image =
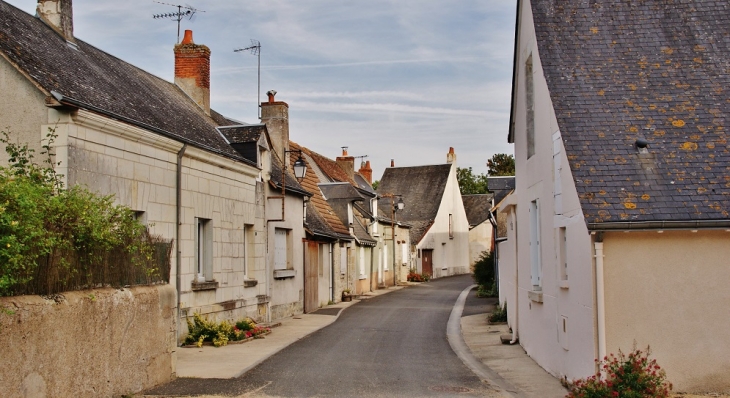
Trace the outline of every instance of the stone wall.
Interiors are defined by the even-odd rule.
[[[175,371],[175,313],[176,293],[174,287],[166,285],[116,289],[99,289],[65,293],[46,298],[35,296],[0,297],[0,333],[4,348],[0,361],[0,383],[3,387],[2,395],[8,397],[108,397],[134,393],[173,380]]]

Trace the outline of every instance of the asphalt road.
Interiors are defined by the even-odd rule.
[[[461,291],[473,283],[469,275],[443,278],[363,301],[347,309],[335,323],[303,339],[281,351],[239,378],[231,379],[178,379],[146,394],[174,396],[216,395],[258,397],[361,397],[498,396],[491,387],[469,370],[453,352],[446,338],[447,321],[454,304]],[[467,300],[466,312],[482,310],[472,308],[476,300]]]

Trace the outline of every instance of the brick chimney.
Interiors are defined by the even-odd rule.
[[[73,23],[72,0],[38,0],[36,12],[38,17],[63,37],[68,42],[76,44],[73,33]]]
[[[395,159],[391,159],[390,166],[391,167],[395,167],[394,160]]]
[[[453,147],[450,147],[447,156],[447,162],[448,164],[452,164],[456,163],[456,155]]]
[[[278,93],[274,90],[267,91],[268,101],[261,104],[261,122],[265,124],[269,133],[275,152],[288,163],[288,156],[283,152],[289,148],[289,134],[288,111],[288,105],[286,102],[276,101],[274,96]]]
[[[204,45],[196,45],[193,41],[193,34],[191,30],[185,30],[185,34],[182,42],[174,46],[175,64],[175,75],[174,82],[179,87],[199,105],[207,115],[210,115],[210,49]]]
[[[368,182],[368,183],[372,184],[372,171],[370,161],[366,161],[366,162],[361,163],[361,167],[358,171]]]
[[[342,156],[336,158],[336,162],[345,172],[351,180],[354,179],[354,157],[348,155],[347,147],[343,147]]]

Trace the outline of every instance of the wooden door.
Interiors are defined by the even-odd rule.
[[[319,308],[318,291],[318,278],[319,248],[317,242],[307,241],[304,269],[304,312],[307,313],[313,312]]]
[[[433,257],[433,250],[429,249],[423,249],[422,252],[422,273],[433,277],[433,263],[432,265]]]

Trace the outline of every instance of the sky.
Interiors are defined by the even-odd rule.
[[[149,0],[73,0],[75,36],[121,59],[169,81],[174,79],[173,47],[177,40],[177,22],[170,19],[154,19],[153,15],[178,11],[177,4],[199,9],[193,18],[181,21],[181,31],[192,29],[194,42],[211,48],[211,108],[226,116],[247,123],[258,123],[258,57],[247,51],[237,52],[233,50],[251,46],[251,39],[260,41],[261,100],[265,102],[267,90],[277,90],[276,100],[289,104],[290,139],[332,159],[340,155],[345,145],[350,155],[371,161],[374,179],[378,179],[393,158],[397,167],[445,163],[449,147],[455,147],[458,167],[472,167],[477,174],[487,173],[486,161],[495,153],[513,154],[512,145],[507,143],[510,103],[516,0],[188,0],[187,4],[170,0],[164,4]],[[35,15],[36,0],[5,0],[24,11]]]

